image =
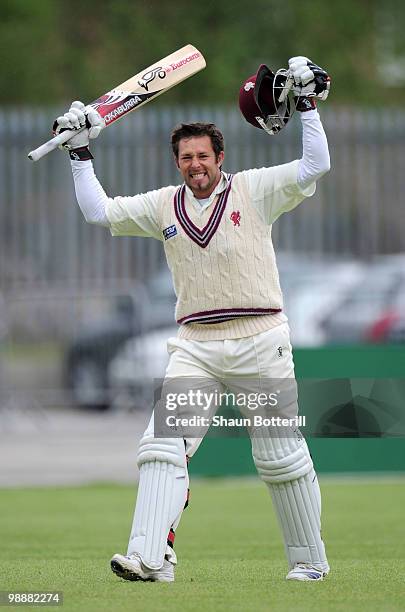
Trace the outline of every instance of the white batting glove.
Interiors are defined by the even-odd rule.
[[[316,97],[325,101],[328,96],[330,88],[330,78],[326,71],[319,67],[306,57],[302,56],[298,56],[289,59],[289,70],[294,80],[293,92],[295,96],[302,97]]]
[[[87,147],[89,143],[89,139],[93,139],[97,137],[104,126],[104,121],[98,112],[91,106],[85,106],[81,101],[76,101],[71,104],[69,111],[56,119],[53,125],[53,133],[56,135],[65,130],[79,130],[85,126],[86,128],[74,136],[61,147],[70,150]]]

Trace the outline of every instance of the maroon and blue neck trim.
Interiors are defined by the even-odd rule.
[[[193,223],[187,213],[185,202],[185,192],[186,188],[184,184],[177,189],[174,198],[174,203],[175,215],[181,226],[188,236],[197,244],[202,248],[206,248],[218,228],[225,210],[231,187],[233,175],[226,175],[227,182],[227,186],[218,199],[207,223],[203,228],[200,228]]]
[[[229,309],[221,309],[199,312],[188,315],[176,321],[179,324],[186,324],[191,323],[208,324],[219,323],[243,317],[260,316],[279,313],[282,309],[268,308],[233,308]]]

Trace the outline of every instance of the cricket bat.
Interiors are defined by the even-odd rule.
[[[96,109],[104,120],[104,127],[107,127],[130,112],[138,109],[145,104],[205,68],[206,64],[203,54],[193,46],[189,44],[148,67],[92,102],[91,106]],[[29,153],[28,157],[31,161],[36,161],[66,142],[81,130],[65,130]]]

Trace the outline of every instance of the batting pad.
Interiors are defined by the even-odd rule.
[[[328,571],[329,567],[326,556],[324,544],[321,537],[321,496],[318,481],[315,473],[312,468],[309,473],[293,481],[278,483],[269,483],[268,486],[283,535],[286,552],[290,570],[294,567],[296,563],[309,563],[324,571]]]
[[[319,486],[306,441],[300,435],[291,435],[287,437],[279,437],[275,435],[270,437],[252,438],[252,453],[258,473],[268,486],[282,532],[288,561],[291,570],[296,563],[307,563],[315,565],[324,571],[329,570],[323,542],[321,536],[321,498]]]
[[[252,454],[256,468],[261,478],[268,483],[284,482],[296,479],[306,474],[311,470],[313,466],[309,451],[305,440],[301,437],[291,435],[288,437],[279,437],[275,435],[270,437],[252,437]]]
[[[137,499],[131,535],[128,547],[128,555],[136,552],[140,555],[144,564],[151,569],[160,569],[163,564],[167,546],[167,537],[172,524],[177,523],[182,512],[187,498],[188,482],[188,476],[183,439],[157,439],[150,436],[145,436],[141,441],[138,456],[140,475]],[[176,559],[172,550],[170,560],[175,563]]]

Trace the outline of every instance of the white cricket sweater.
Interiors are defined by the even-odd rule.
[[[184,185],[179,187],[169,186],[153,192],[153,220],[160,238],[163,242],[168,265],[172,275],[177,301],[175,314],[177,322],[181,325],[180,336],[199,340],[244,337],[264,331],[285,320],[284,316],[273,318],[282,311],[283,303],[271,234],[271,226],[260,215],[252,201],[269,201],[268,209],[277,210],[277,216],[283,211],[293,208],[308,195],[315,191],[315,184],[303,193],[297,182],[297,161],[275,167],[249,170],[231,175],[224,175],[212,205],[198,210],[191,191]],[[127,235],[137,231],[133,218],[139,212],[140,196],[116,198],[107,205],[106,211],[112,235]]]

